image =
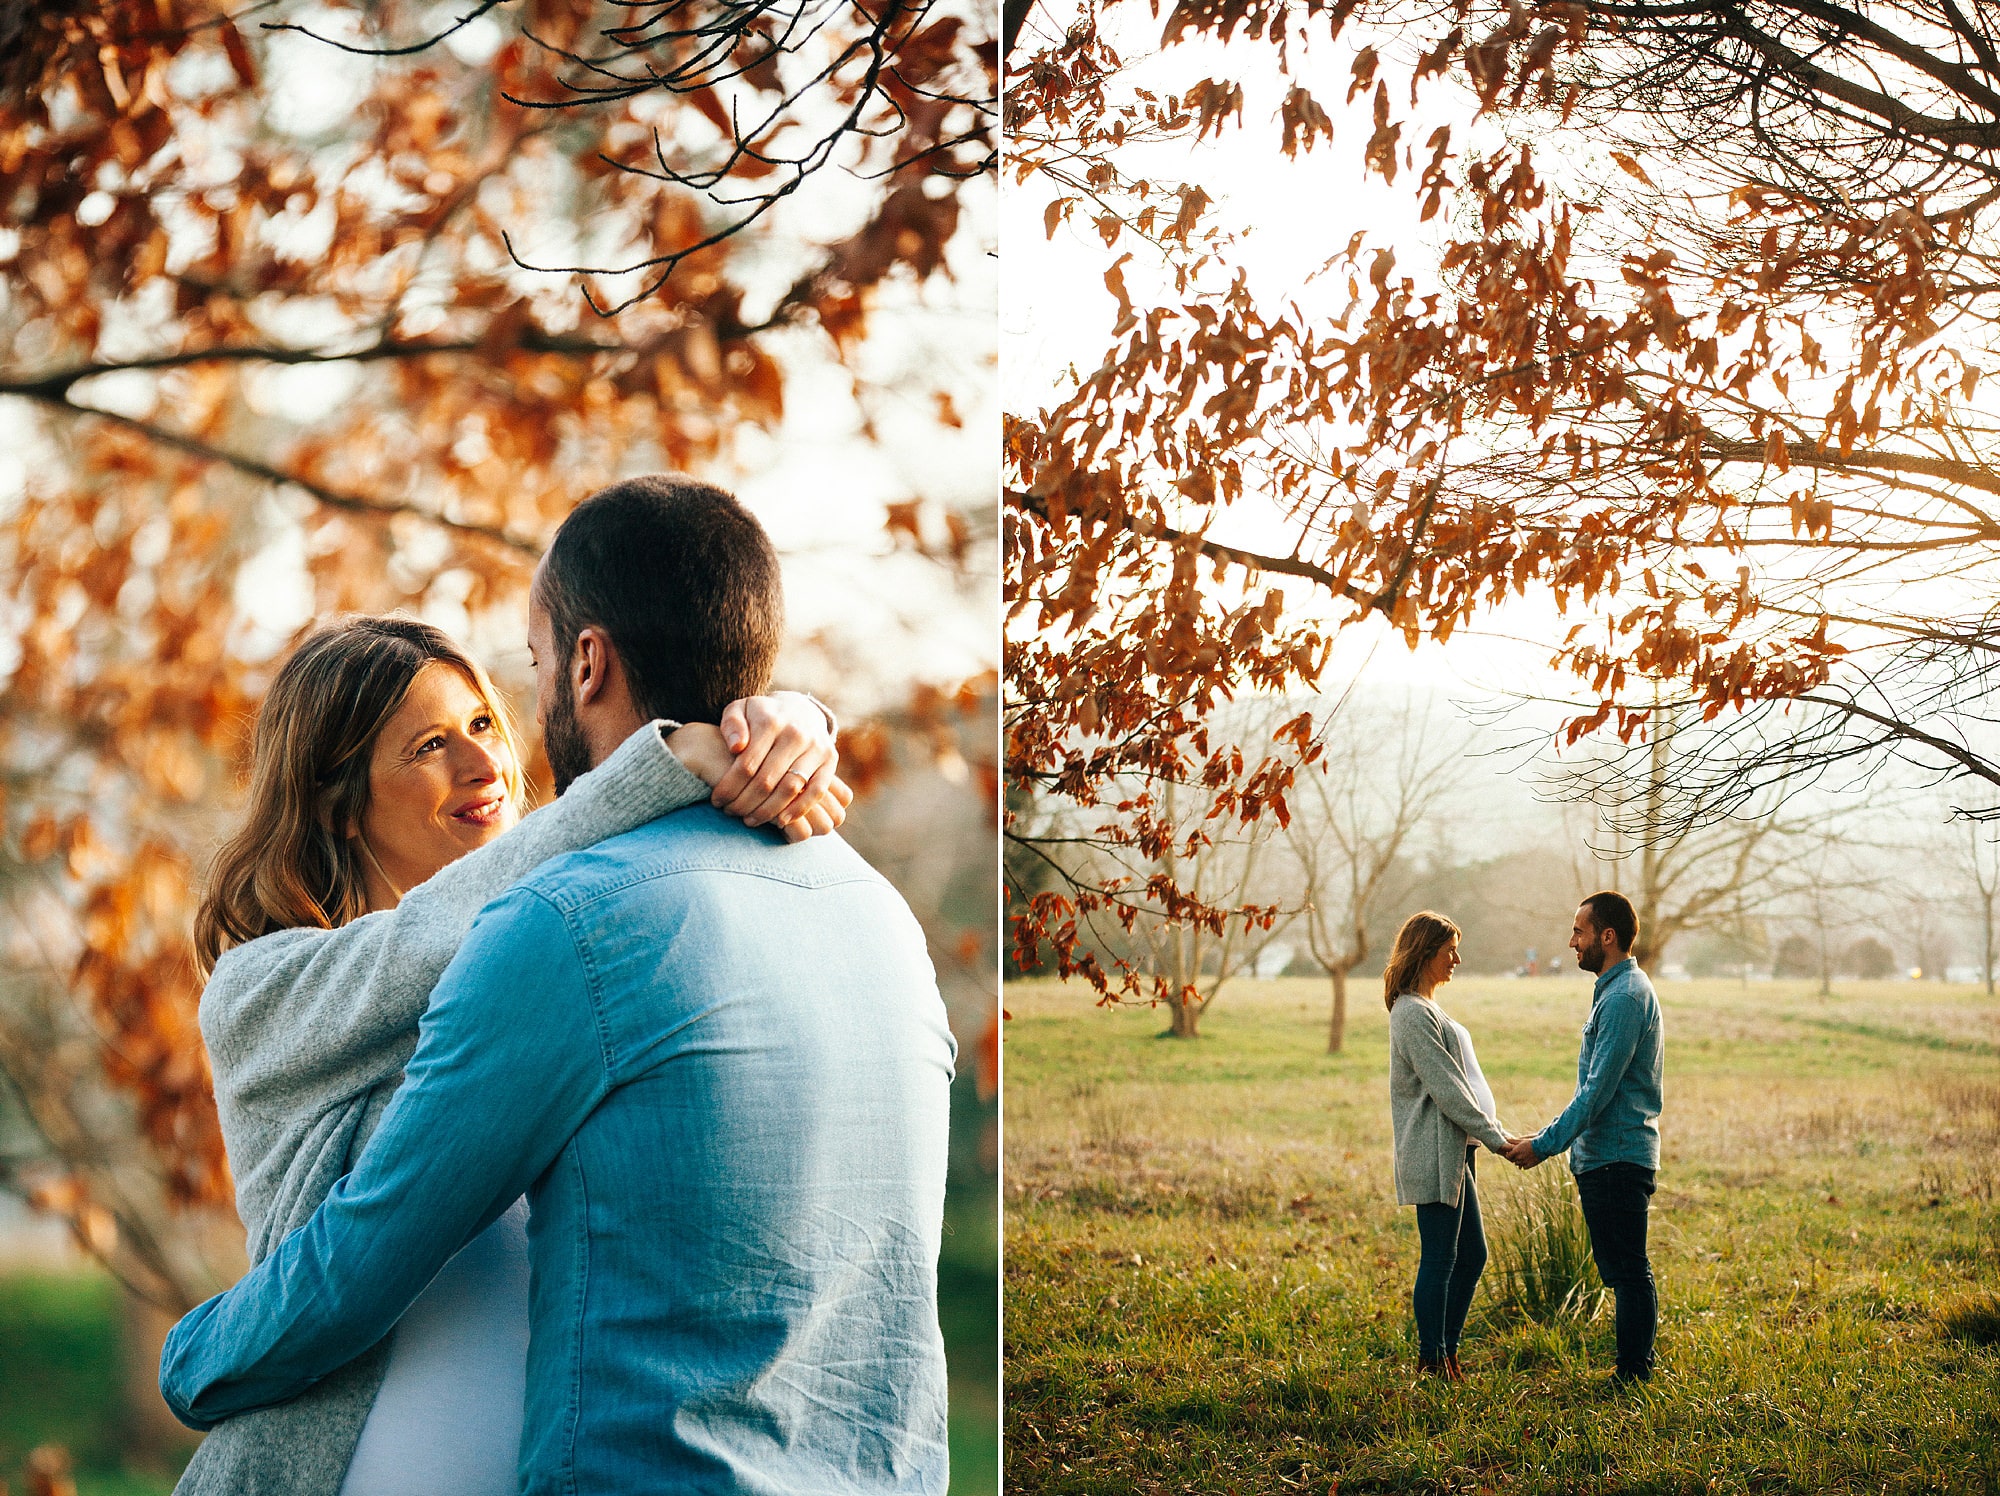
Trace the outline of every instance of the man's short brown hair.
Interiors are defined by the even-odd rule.
[[[1626,897],[1614,891],[1598,891],[1583,900],[1580,907],[1588,909],[1595,929],[1599,931],[1609,929],[1617,936],[1621,949],[1629,952],[1636,942],[1638,931],[1638,922],[1635,909]]]
[[[618,653],[635,706],[644,717],[716,723],[728,702],[766,690],[783,633],[783,599],[778,557],[763,527],[731,493],[681,475],[649,475],[615,483],[582,501],[559,528],[540,572],[540,600],[547,610],[557,662],[567,660],[583,627],[603,628]]]

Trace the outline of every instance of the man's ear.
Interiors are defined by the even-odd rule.
[[[579,632],[570,665],[573,701],[580,708],[601,701],[619,678],[622,667],[615,647],[606,629],[589,625]]]

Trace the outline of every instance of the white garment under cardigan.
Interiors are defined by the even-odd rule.
[[[1445,1020],[1457,1040],[1461,1059],[1471,1088],[1485,1115],[1497,1118],[1497,1107],[1493,1093],[1478,1063],[1469,1031],[1460,1023],[1446,1015]]]
[[[340,1488],[340,1496],[516,1496],[518,1452],[524,1417],[526,1362],[529,1335],[527,1203],[523,1198],[452,1258],[398,1322],[386,1370]]]

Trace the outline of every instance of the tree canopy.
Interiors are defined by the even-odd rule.
[[[1718,724],[1657,809],[1667,835],[1742,809],[1769,787],[1904,755],[1945,776],[2000,777],[1976,719],[1997,639],[1984,586],[1996,554],[1994,428],[1980,389],[1993,357],[1995,172],[2000,170],[2000,36],[1991,10],[1936,0],[1892,4],[1781,0],[1718,4],[1183,0],[1164,11],[1156,48],[1256,55],[1285,81],[1275,118],[1245,117],[1242,82],[1213,76],[1166,96],[1133,83],[1117,47],[1148,22],[1113,0],[1042,25],[1029,13],[1009,56],[1010,179],[1044,202],[1047,231],[1082,214],[1100,237],[1115,322],[1101,362],[1006,421],[1009,783],[1084,802],[1124,767],[1205,785],[1217,817],[1274,814],[1315,741],[1312,724],[1290,723],[1275,744],[1215,744],[1199,730],[1204,699],[1316,679],[1326,633],[1372,615],[1416,641],[1448,638],[1511,596],[1549,594],[1576,622],[1548,646],[1580,697],[1562,740],[1603,733],[1640,744],[1662,708]],[[1302,288],[1258,285],[1213,192],[1137,168],[1226,131],[1256,135],[1273,155],[1346,149],[1355,172],[1407,196],[1408,218],[1357,231],[1327,262],[1346,307],[1324,308]],[[1017,946],[1064,949],[1075,920],[1118,911],[1116,883],[1035,891],[1017,880]],[[1101,839],[1156,858],[1144,796],[1105,809]],[[1284,547],[1224,544],[1248,504],[1285,519]],[[1173,633],[1199,641],[1186,663],[1139,646]],[[1149,572],[1172,569],[1184,590],[1140,601]],[[1301,591],[1331,623],[1313,628],[1295,610]],[[1341,74],[1344,99],[1310,92]]]
[[[980,13],[936,0],[879,12],[857,5],[482,3],[439,32],[428,7],[263,5],[232,13],[208,0],[0,7],[0,410],[13,456],[0,464],[0,893],[8,905],[0,1057],[62,1170],[11,1179],[67,1214],[138,1290],[164,1303],[191,1303],[208,1285],[171,1219],[173,1206],[224,1203],[229,1193],[194,1017],[187,933],[194,884],[236,801],[252,711],[291,626],[335,611],[407,608],[504,636],[539,548],[577,499],[627,471],[675,467],[726,476],[747,449],[778,437],[796,382],[855,409],[864,437],[893,403],[900,434],[950,436],[985,382],[990,342],[934,331],[956,315],[954,280],[984,254],[996,59]],[[860,555],[921,552],[946,573],[956,606],[980,606],[984,497],[908,486],[855,522],[828,514]],[[982,699],[890,660],[874,676],[916,703],[875,726],[943,744]],[[894,745],[860,722],[860,758],[886,767]],[[149,1148],[125,1148],[128,1116]]]

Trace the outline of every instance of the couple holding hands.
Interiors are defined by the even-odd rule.
[[[1578,907],[1569,944],[1582,970],[1596,974],[1589,1016],[1583,1028],[1575,1095],[1558,1117],[1533,1136],[1515,1136],[1504,1130],[1466,1028],[1445,1014],[1434,997],[1459,964],[1460,929],[1450,920],[1429,910],[1413,914],[1402,926],[1383,974],[1390,1018],[1390,1079],[1398,1205],[1415,1205],[1422,1249],[1413,1294],[1421,1371],[1459,1381],[1458,1340],[1487,1255],[1475,1180],[1479,1143],[1525,1170],[1567,1150],[1599,1274],[1616,1297],[1617,1386],[1651,1377],[1658,1303],[1646,1248],[1649,1203],[1659,1159],[1663,1035],[1659,1003],[1649,980],[1629,953],[1638,935],[1634,908],[1620,893],[1593,893]]]

